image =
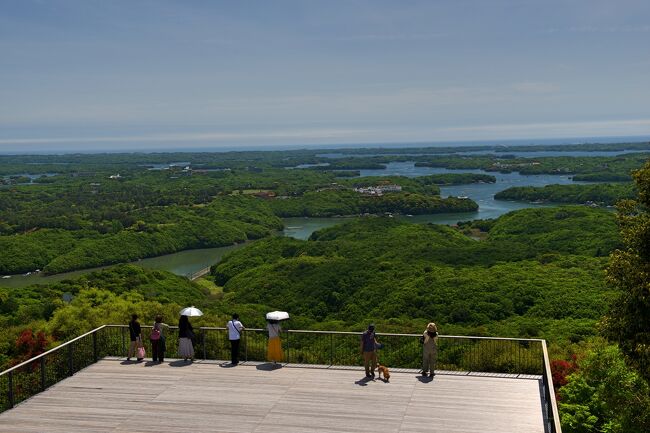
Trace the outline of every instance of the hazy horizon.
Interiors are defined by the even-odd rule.
[[[336,143],[257,145],[252,144],[238,146],[228,145],[216,146],[208,144],[202,147],[176,147],[172,144],[161,147],[152,146],[146,147],[131,146],[127,148],[103,147],[95,147],[90,149],[66,148],[53,149],[52,147],[47,147],[30,151],[25,149],[19,150],[6,150],[0,149],[0,155],[94,154],[109,153],[159,153],[202,152],[213,153],[240,151],[271,151],[294,150],[327,150],[365,148],[376,148],[397,149],[413,147],[457,147],[480,146],[499,146],[573,145],[578,144],[636,143],[650,141],[650,135],[645,136],[612,136],[590,137],[572,137],[537,139],[533,138],[497,140],[467,140],[453,141],[387,142],[346,143]]]
[[[293,0],[262,2],[143,0],[139,2],[86,0],[0,2],[0,152],[37,152],[118,150],[185,149],[234,147],[339,145],[349,143],[441,142],[617,136],[650,136],[650,59],[647,48],[650,43],[650,2],[631,0],[466,1],[352,1],[304,2]]]

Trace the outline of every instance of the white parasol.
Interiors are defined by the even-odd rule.
[[[188,317],[202,316],[203,314],[199,309],[193,306],[189,307],[187,307],[181,310],[180,313],[181,316],[190,316]]]
[[[274,320],[278,321],[285,320],[289,319],[289,315],[287,312],[281,311],[274,311],[266,314],[266,319],[269,320]]]

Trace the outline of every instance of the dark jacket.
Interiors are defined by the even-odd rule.
[[[179,338],[192,338],[194,337],[193,328],[191,324],[192,323],[187,322],[183,323],[184,322],[179,322],[179,335],[178,333]]]
[[[141,326],[138,321],[130,321],[129,324],[130,340],[135,342],[137,338],[140,337],[141,333]]]

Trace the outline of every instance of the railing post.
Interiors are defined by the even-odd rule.
[[[334,353],[333,334],[330,334],[330,366],[334,365],[333,364]]]
[[[98,360],[98,352],[97,335],[97,331],[94,331],[92,335],[93,352],[93,356],[94,362],[97,362]]]
[[[244,354],[244,361],[248,361],[248,341],[247,343],[248,337],[247,338],[248,333],[246,332],[245,331],[243,335],[244,339],[244,349],[245,347]]]
[[[13,408],[14,406],[14,398],[13,377],[13,371],[8,372],[8,398],[9,408]]]
[[[68,347],[68,366],[69,376],[73,376],[74,372],[73,353],[73,344],[69,344]]]
[[[544,400],[543,405],[543,415],[546,421],[545,423],[545,427],[547,431],[552,432],[552,423],[550,420],[550,413],[547,378],[545,367],[545,361],[543,351],[541,357],[542,369],[542,380],[543,396]]]
[[[290,363],[290,353],[291,355],[290,348],[290,333],[288,329],[287,332],[287,358],[286,363]]]
[[[40,369],[41,375],[40,373],[41,379],[41,391],[44,391],[46,388],[46,374],[45,370],[46,366],[45,360],[45,356],[44,356],[40,358]]]
[[[203,360],[206,360],[207,358],[206,339],[206,330],[203,328],[201,328],[202,337],[203,355]]]
[[[121,330],[122,348],[122,356],[126,357],[128,355],[126,346],[125,335],[125,328],[122,327]]]

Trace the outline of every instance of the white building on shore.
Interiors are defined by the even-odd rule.
[[[393,184],[388,184],[390,185],[385,185],[364,187],[354,188],[354,191],[362,194],[376,196],[380,196],[385,193],[394,192],[401,192],[403,188],[399,185]]]

